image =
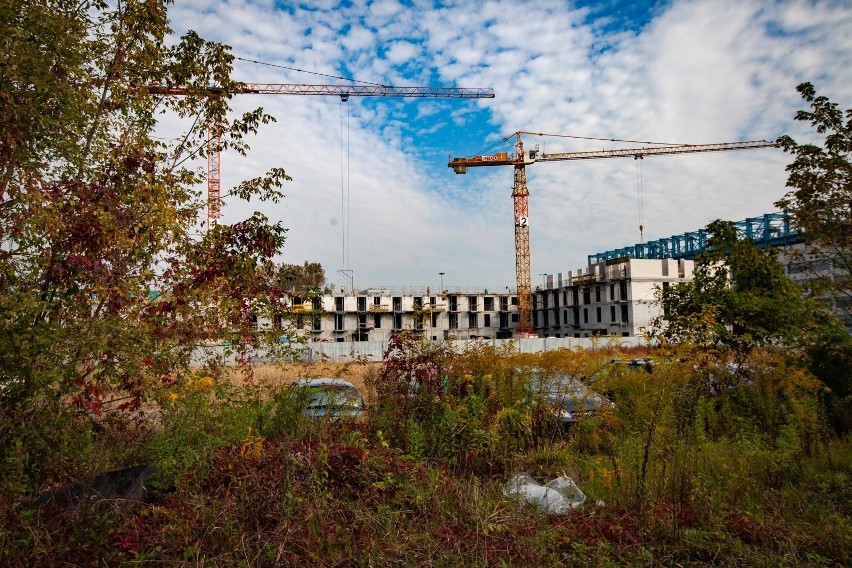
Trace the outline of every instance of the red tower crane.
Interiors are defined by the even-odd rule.
[[[269,83],[243,83],[237,94],[296,95],[339,96],[345,103],[350,96],[373,97],[436,98],[494,98],[494,90],[483,88],[437,87],[405,86],[401,87],[367,84],[357,85]],[[208,177],[207,200],[208,206],[207,217],[209,222],[220,217],[221,197],[221,142],[219,125],[208,124]],[[156,85],[147,85],[147,90],[153,94],[181,96],[188,93],[189,89],[180,86],[172,87]],[[222,90],[215,87],[211,87],[206,90],[210,96],[217,96]]]
[[[525,166],[540,162],[567,161],[627,157],[638,159],[648,156],[711,152],[778,147],[775,143],[767,141],[754,141],[693,145],[665,145],[657,147],[650,147],[546,154],[537,150],[524,150],[521,134],[544,135],[540,133],[518,131],[503,141],[515,136],[515,153],[501,152],[491,155],[479,155],[470,157],[452,158],[448,164],[457,174],[465,174],[468,167],[493,166],[514,166],[514,182],[512,194],[514,207],[516,274],[519,320],[517,332],[523,334],[534,334],[532,320],[530,262],[528,190],[526,178]]]

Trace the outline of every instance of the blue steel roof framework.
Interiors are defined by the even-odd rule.
[[[608,260],[625,258],[646,259],[661,259],[665,258],[692,259],[698,255],[709,250],[707,243],[708,236],[705,229],[695,231],[599,253],[588,255],[588,265]],[[778,246],[803,242],[803,236],[791,223],[787,212],[777,212],[747,219],[733,223],[739,236],[750,239],[757,247]]]

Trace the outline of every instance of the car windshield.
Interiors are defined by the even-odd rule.
[[[603,405],[603,400],[600,396],[593,392],[581,381],[567,374],[557,374],[550,376],[544,376],[535,371],[530,379],[529,386],[531,392],[546,398],[549,402],[562,405],[565,409],[572,412],[580,408],[589,411],[597,410]]]
[[[569,375],[564,374],[560,374],[549,376],[543,376],[536,372],[531,377],[529,383],[530,390],[536,393],[550,393],[566,395],[576,394],[581,395],[589,394],[588,388],[579,380]]]
[[[321,386],[305,387],[306,395],[306,408],[343,407],[347,406],[352,407],[359,407],[361,404],[361,399],[357,390],[349,387],[338,387],[327,385]]]

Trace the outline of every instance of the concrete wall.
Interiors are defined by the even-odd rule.
[[[461,351],[471,343],[488,344],[500,348],[511,342],[519,353],[533,353],[563,349],[593,349],[617,345],[626,347],[643,346],[648,344],[640,337],[603,337],[599,338],[541,338],[519,339],[481,339],[469,341],[446,341],[455,351]],[[297,350],[302,360],[309,361],[325,360],[330,362],[373,361],[381,361],[389,343],[382,341],[366,341],[364,342],[322,343],[312,342]],[[226,345],[216,345],[197,349],[193,356],[193,361],[200,364],[211,358],[215,358],[223,362],[233,364],[236,359],[231,355],[226,355]],[[257,352],[253,358],[255,362],[271,363],[276,360],[263,352]]]
[[[657,287],[692,279],[693,261],[666,259],[625,259],[620,261],[601,262],[576,271],[569,271],[566,279],[560,272],[555,278],[551,275],[545,278],[545,289],[535,291],[535,310],[536,328],[541,336],[571,337],[575,336],[586,337],[602,333],[620,335],[625,334],[630,337],[642,336],[661,312],[655,301]],[[577,309],[579,323],[575,324],[574,316]],[[626,308],[627,314],[626,321],[621,315]],[[576,290],[578,302],[572,301]]]

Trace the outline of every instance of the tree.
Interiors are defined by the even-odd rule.
[[[797,88],[803,99],[810,104],[810,110],[797,111],[796,120],[809,123],[824,139],[822,146],[798,143],[788,136],[781,136],[777,141],[785,151],[794,155],[796,159],[785,168],[789,172],[787,186],[793,188],[775,206],[788,210],[797,226],[804,230],[805,248],[795,260],[815,277],[810,283],[816,294],[832,297],[838,307],[852,322],[852,109],[842,111],[825,96],[818,96],[812,83],[802,83]]]
[[[731,355],[741,363],[757,348],[781,348],[785,357],[798,366],[805,367],[828,388],[823,394],[829,418],[838,432],[852,431],[852,393],[848,371],[852,363],[852,339],[823,300],[810,295],[785,275],[774,248],[757,249],[750,240],[738,237],[732,223],[717,220],[707,225],[709,252],[697,258],[691,281],[660,289],[657,296],[664,314],[654,320],[653,335],[671,343],[693,345],[705,355],[721,355],[724,361]]]
[[[294,292],[299,292],[312,291],[321,292],[327,287],[325,273],[321,263],[305,261],[303,265],[291,264],[282,264],[277,267],[275,275],[275,282],[277,286],[284,290]]]
[[[281,251],[285,230],[259,214],[229,226],[213,226],[199,237],[198,220],[205,204],[196,188],[203,180],[203,172],[189,160],[207,155],[206,124],[221,123],[223,146],[241,153],[248,151],[245,137],[274,119],[258,109],[228,122],[229,101],[241,85],[230,78],[232,57],[227,46],[207,41],[190,31],[168,46],[166,40],[171,34],[164,0],[33,0],[0,0],[0,290],[0,412],[26,413],[49,392],[62,404],[71,402],[97,413],[111,389],[131,396],[126,405],[138,405],[153,384],[185,375],[195,346],[225,339],[246,349],[265,339],[252,331],[252,315],[273,308],[268,276],[273,270],[272,257]],[[277,167],[264,176],[244,182],[232,190],[232,195],[278,201],[286,174]],[[159,117],[167,113],[192,125],[172,142],[154,137]],[[152,83],[186,86],[185,97],[156,96],[142,86]],[[10,440],[11,421],[0,419],[0,440]],[[208,86],[218,86],[214,96]]]
[[[730,222],[718,220],[707,225],[709,251],[696,259],[693,280],[661,289],[658,296],[664,314],[655,323],[656,334],[674,343],[690,342],[701,348],[729,350],[745,355],[755,347],[769,345],[802,346],[807,335],[829,322],[827,317],[813,299],[805,298],[801,289],[785,276],[774,249],[756,249],[748,239],[738,237],[734,227]]]

